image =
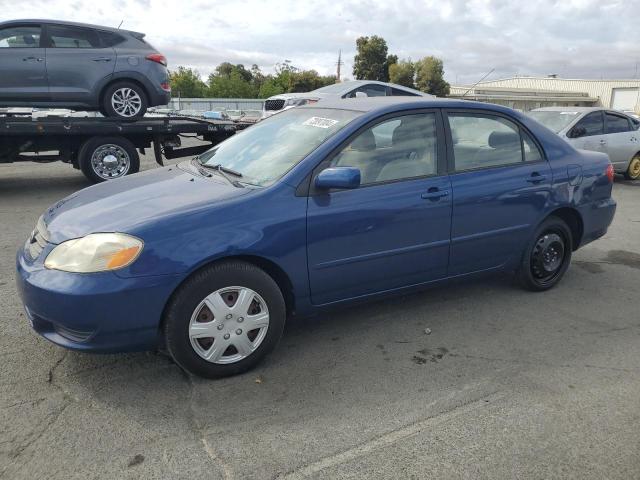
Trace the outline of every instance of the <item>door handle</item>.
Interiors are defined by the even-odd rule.
[[[92,59],[94,62],[98,62],[102,61],[107,62],[111,61],[111,58],[107,57],[101,57]]]
[[[445,190],[440,190],[436,188],[435,189],[431,189],[427,192],[421,194],[421,198],[424,199],[437,200],[441,198],[445,197],[449,195],[449,191]]]
[[[23,61],[34,60],[38,62],[42,62],[44,59],[39,57],[35,57],[31,56],[32,57],[27,57],[23,58]]]
[[[542,175],[537,172],[533,172],[529,178],[528,177],[527,182],[535,184],[542,182],[546,180],[546,176]]]

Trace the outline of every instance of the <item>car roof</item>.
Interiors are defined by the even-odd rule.
[[[568,107],[557,106],[552,107],[544,107],[531,110],[534,111],[544,111],[567,112],[590,112],[594,111],[607,110],[606,108],[600,107],[574,107],[566,106]]]
[[[378,97],[364,97],[343,99],[332,97],[320,100],[316,103],[297,107],[298,108],[323,108],[347,110],[362,112],[387,109],[392,110],[398,110],[416,108],[446,108],[469,109],[480,109],[493,111],[503,113],[507,113],[513,115],[518,113],[513,110],[499,105],[481,102],[433,97],[423,97],[382,96]]]
[[[16,24],[16,25],[33,24],[50,24],[70,26],[89,28],[115,32],[135,34],[140,36],[144,36],[143,33],[134,31],[99,25],[58,20],[48,19],[19,19],[15,20],[0,22],[0,28]]]
[[[400,89],[404,91],[410,92],[424,96],[433,96],[409,87],[407,87],[402,85],[374,80],[351,80],[347,81],[341,82],[337,84],[345,87],[336,94],[341,95],[361,86],[374,84],[377,85],[388,86],[394,88]],[[309,93],[315,92],[324,88],[324,87],[308,92]]]

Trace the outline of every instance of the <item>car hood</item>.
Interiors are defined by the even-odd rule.
[[[216,174],[209,178],[199,174],[197,169],[188,162],[184,162],[176,166],[160,168],[96,185],[77,192],[61,200],[47,209],[43,216],[49,234],[50,242],[55,244],[74,238],[97,232],[113,232],[134,233],[139,228],[160,219],[165,220],[172,215],[184,215],[250,193],[252,189],[234,187]]]

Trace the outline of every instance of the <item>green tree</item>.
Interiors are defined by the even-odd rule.
[[[370,37],[359,37],[356,41],[357,52],[354,59],[353,73],[356,79],[387,81],[389,80],[389,65],[397,62],[397,56],[393,55],[388,55],[388,48],[385,40],[381,37],[375,35]]]
[[[415,88],[414,80],[415,74],[415,65],[409,60],[403,60],[398,62],[394,63],[389,66],[389,81],[401,85],[412,88]]]
[[[285,93],[285,89],[273,76],[269,75],[261,85],[258,92],[258,98],[266,98],[283,93]]]
[[[246,80],[240,71],[234,70],[229,74],[218,75],[214,73],[209,76],[208,83],[208,96],[216,98],[256,98],[257,92],[251,82]]]
[[[173,95],[177,97],[194,98],[200,98],[205,96],[207,88],[206,84],[202,80],[198,72],[190,68],[179,66],[177,70],[170,73],[170,82]]]
[[[336,82],[336,76],[320,76],[316,70],[306,70],[304,71],[299,71],[291,73],[288,78],[289,82],[287,92],[308,92]]]
[[[415,63],[416,81],[416,85],[419,90],[441,97],[448,95],[450,91],[450,84],[444,80],[444,70],[442,60],[433,56],[429,56],[420,60]]]

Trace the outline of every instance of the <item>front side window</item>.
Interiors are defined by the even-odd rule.
[[[0,48],[38,48],[40,44],[41,28],[33,26],[26,26],[22,27],[11,27],[0,30]]]
[[[607,133],[611,134],[614,133],[618,133],[627,132],[631,130],[628,119],[624,117],[610,113],[606,113]]]
[[[199,156],[201,163],[208,166],[219,165],[243,174],[239,181],[261,186],[266,186],[273,183],[327,139],[343,128],[356,117],[360,116],[361,112],[346,110],[311,108],[300,107],[279,113],[233,136]]]
[[[455,169],[459,171],[520,163],[524,158],[519,128],[513,123],[501,117],[493,117],[451,112],[448,116],[450,125],[454,152]]]
[[[600,135],[604,134],[604,125],[602,113],[601,111],[597,111],[588,114],[572,128],[570,136],[576,138],[586,136]]]
[[[360,87],[356,89],[347,95],[347,98],[352,98],[356,97],[356,92],[360,92],[365,93],[367,97],[386,96],[386,87],[382,85],[374,84],[368,84]]]
[[[90,29],[53,25],[47,27],[50,40],[50,46],[53,48],[100,48],[100,42],[99,37],[96,31]]]
[[[362,132],[332,160],[331,166],[348,166],[358,168],[361,173],[361,184],[365,185],[396,180],[433,175],[437,172],[437,145],[436,122],[435,113],[424,113],[395,117],[380,123]]]

